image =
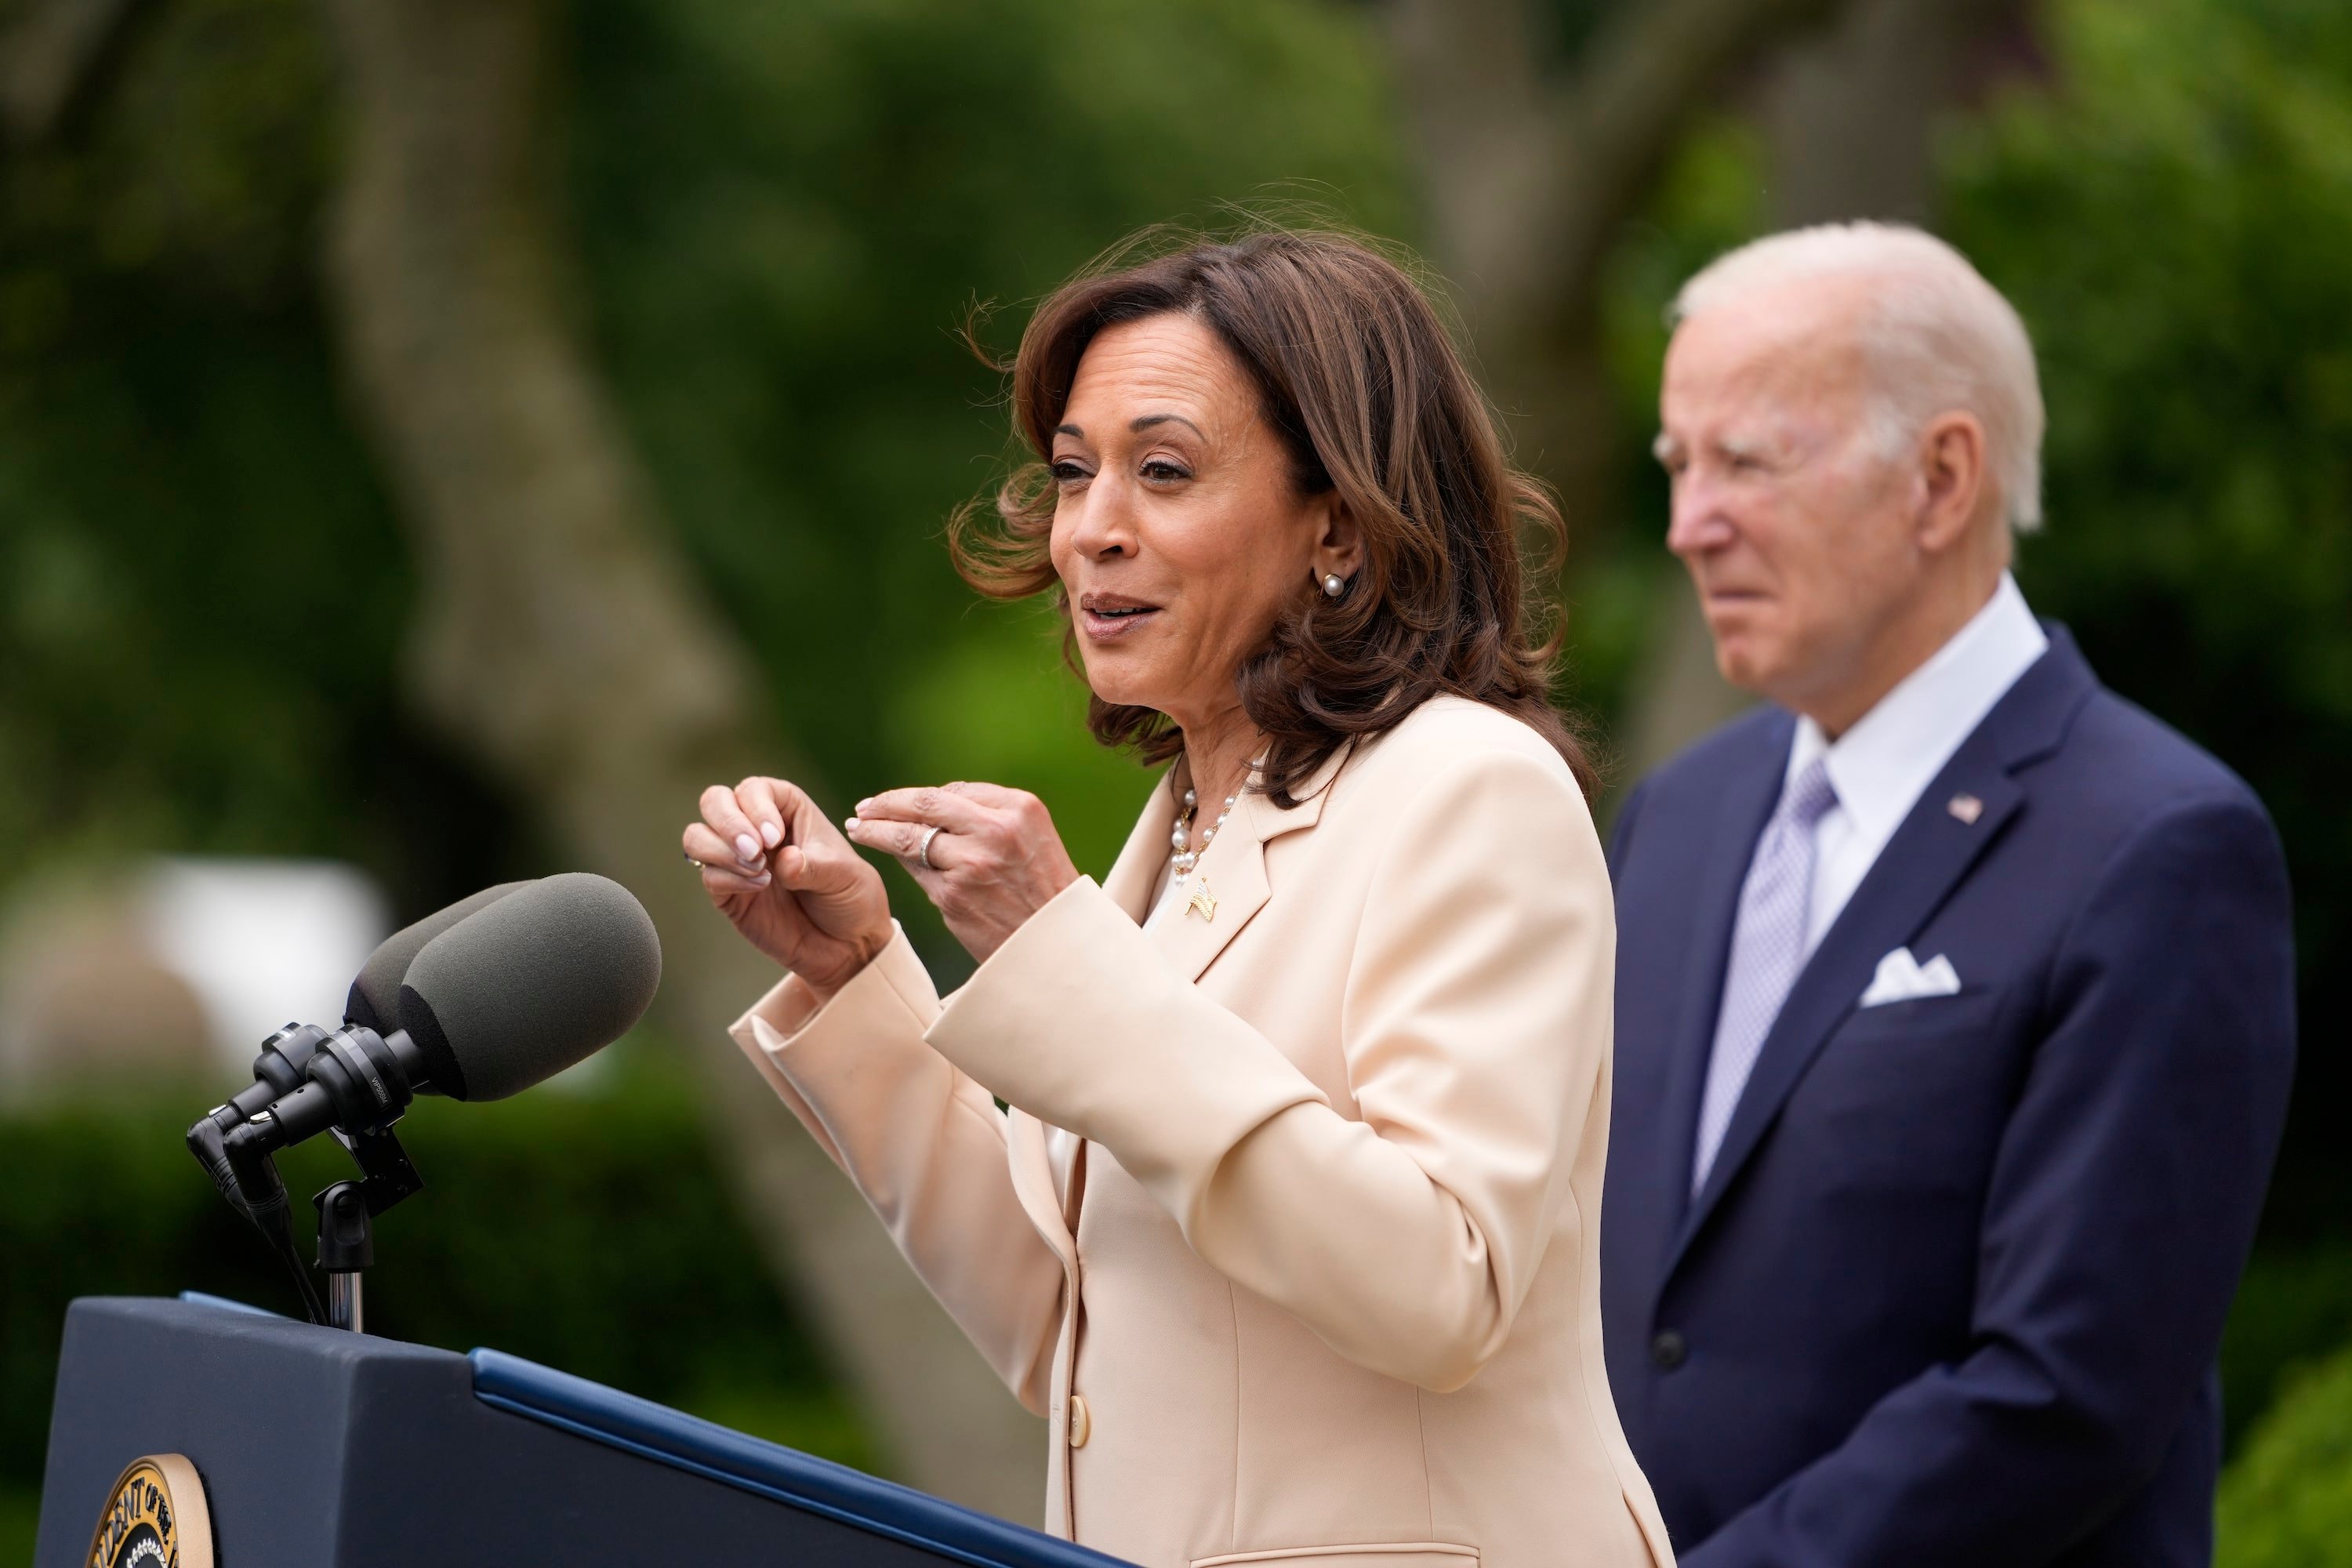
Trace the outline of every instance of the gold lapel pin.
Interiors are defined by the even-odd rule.
[[[1185,910],[1187,915],[1197,913],[1209,922],[1213,921],[1218,903],[1204,877],[1196,879]]]
[[[1964,825],[1972,825],[1978,821],[1983,811],[1983,802],[1977,796],[1966,793],[1954,795],[1948,804],[1948,813]]]

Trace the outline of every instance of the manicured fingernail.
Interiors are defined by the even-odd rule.
[[[755,862],[761,858],[761,848],[757,841],[749,834],[738,834],[735,844],[740,858],[747,864]]]
[[[870,809],[873,801],[868,797],[858,802],[856,808],[857,814],[861,816]]]
[[[760,825],[761,837],[767,847],[773,848],[782,842],[782,835],[781,827],[773,822],[764,822]]]
[[[763,888],[769,885],[772,879],[772,873],[763,872],[755,878],[750,879],[752,886]]]
[[[856,832],[862,823],[859,816],[854,815],[845,819],[844,825],[845,832],[853,835]]]

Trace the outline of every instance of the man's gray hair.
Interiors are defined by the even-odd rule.
[[[1674,323],[1798,282],[1851,279],[1866,287],[1858,328],[1872,389],[1871,419],[1889,457],[1906,451],[1932,418],[1956,409],[1974,415],[1985,428],[1988,458],[2011,528],[2030,532],[2042,526],[2041,452],[2046,417],[2031,340],[2015,309],[1950,245],[1912,226],[1856,221],[1808,227],[1763,237],[1720,257],[1684,284],[1670,310]]]

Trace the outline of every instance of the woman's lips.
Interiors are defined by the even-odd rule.
[[[1090,642],[1108,643],[1135,634],[1146,622],[1155,619],[1160,611],[1153,606],[1137,606],[1130,608],[1082,608],[1079,615],[1079,626]]]

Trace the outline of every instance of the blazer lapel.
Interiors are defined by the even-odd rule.
[[[1034,1227],[1067,1268],[1075,1268],[1076,1253],[1073,1229],[1082,1181],[1083,1146],[1074,1159],[1071,1193],[1058,1191],[1047,1147],[1045,1124],[1017,1108],[1006,1109],[1009,1168],[1016,1197]],[[1139,923],[1144,920],[1159,868],[1164,864],[1176,805],[1165,772],[1153,787],[1133,829],[1101,885],[1108,897]]]
[[[1190,879],[1195,889],[1187,905],[1171,912],[1150,932],[1159,950],[1188,979],[1196,979],[1267,900],[1270,891],[1265,864],[1266,844],[1278,836],[1313,826],[1318,822],[1332,782],[1346,754],[1344,747],[1310,778],[1292,809],[1279,810],[1269,796],[1253,790],[1244,793],[1215,840],[1201,857]],[[1164,847],[1169,836],[1164,826],[1158,840]]]
[[[1015,1107],[1005,1111],[1009,1169],[1016,1196],[1035,1229],[1068,1270],[1076,1268],[1076,1247],[1064,1203],[1056,1190],[1045,1139],[1045,1123]]]
[[[2016,682],[1922,795],[1800,973],[1768,1035],[1708,1175],[1678,1233],[1666,1272],[1673,1270],[1761,1140],[1812,1059],[1857,1004],[1884,953],[1910,941],[1958,886],[2026,799],[2011,773],[2055,746],[2095,681],[2063,628],[2053,628],[2051,649]],[[1962,795],[1976,796],[1981,807],[1965,819],[1948,806]],[[1724,949],[1717,952],[1710,993],[1719,994]]]
[[[1149,904],[1160,868],[1166,865],[1176,807],[1171,772],[1164,772],[1155,784],[1138,821],[1102,884],[1105,893],[1140,925],[1149,913]]]

